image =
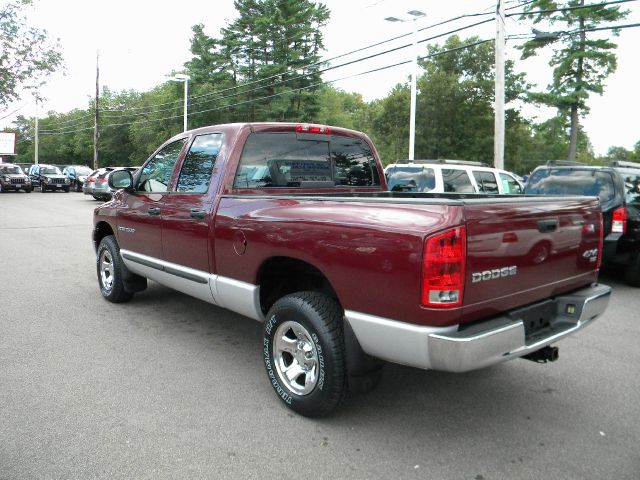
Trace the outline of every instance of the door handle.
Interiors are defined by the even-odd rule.
[[[543,233],[547,233],[552,232],[557,230],[558,226],[558,220],[556,219],[544,219],[546,220],[541,220],[537,222],[537,224],[539,232]]]
[[[204,219],[204,218],[206,215],[206,211],[204,210],[195,209],[191,209],[190,213],[190,217],[192,218],[199,219]]]
[[[160,209],[159,207],[153,207],[148,209],[148,214],[154,216],[160,215],[161,210]]]

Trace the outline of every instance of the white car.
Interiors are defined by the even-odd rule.
[[[524,186],[513,173],[503,170],[485,166],[479,162],[452,160],[415,160],[413,161],[399,161],[386,167],[384,171],[389,190],[394,191],[426,192],[431,193],[461,193],[494,194],[523,194]]]

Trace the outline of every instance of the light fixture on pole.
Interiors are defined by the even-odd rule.
[[[188,105],[188,83],[190,79],[190,76],[183,74],[176,74],[168,78],[169,81],[175,81],[184,82],[184,114],[183,131],[187,131],[188,127],[187,125]]]
[[[413,51],[411,81],[410,119],[409,144],[408,160],[414,160],[415,156],[415,129],[416,111],[417,89],[417,72],[418,66],[417,62],[418,56],[418,37],[417,20],[422,17],[426,17],[426,13],[416,10],[406,12],[413,17],[410,19],[404,19],[392,16],[384,19],[391,22],[404,22],[411,20],[413,24]]]

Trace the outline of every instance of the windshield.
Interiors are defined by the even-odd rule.
[[[525,191],[528,194],[553,195],[578,195],[597,196],[602,203],[610,201],[614,199],[615,193],[612,174],[610,172],[591,169],[565,169],[543,169],[534,172],[529,179]]]
[[[56,167],[42,167],[40,171],[40,174],[61,174],[60,170]]]
[[[392,191],[404,191],[429,192],[435,188],[435,174],[433,169],[429,168],[413,168],[399,167],[388,177],[388,189]]]
[[[4,167],[0,167],[0,173],[5,174],[24,174],[18,166],[14,166],[10,167],[6,166]]]
[[[76,173],[76,175],[81,176],[88,175],[93,171],[88,167],[79,167],[75,169]]]

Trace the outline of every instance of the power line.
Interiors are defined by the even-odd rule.
[[[633,2],[638,0],[616,0],[612,1],[600,3],[588,4],[579,6],[565,7],[560,8],[531,11],[514,12],[506,15],[507,17],[523,15],[532,15],[545,13],[549,13],[569,11],[585,9],[597,7],[602,7],[610,5],[620,4]]]
[[[197,115],[213,111],[227,109],[276,97],[324,85],[373,73],[410,63],[411,59],[397,63],[377,68],[351,75],[328,81],[323,81],[303,87],[290,89],[285,91],[262,97],[255,99],[251,99],[229,105],[220,106],[209,109],[192,112],[188,116]],[[486,39],[470,44],[426,55],[418,58],[421,60],[432,58],[457,51],[473,47],[488,42],[493,42],[493,39]],[[142,121],[104,125],[102,127],[131,125],[135,123],[148,123],[182,118],[182,114],[158,119],[150,119]]]
[[[634,23],[630,24],[601,27],[597,27],[581,29],[576,29],[571,31],[563,32],[552,32],[559,37],[564,36],[572,36],[580,33],[581,32],[589,32],[609,30],[620,30],[628,28],[633,28],[640,27],[640,23]],[[517,35],[512,35],[507,39],[531,39],[536,38],[534,34],[521,34]]]
[[[327,63],[331,61],[351,55],[412,35],[412,33],[406,33],[363,47],[325,59],[305,65],[300,66],[299,69],[306,69]],[[217,91],[194,96],[189,99],[192,101],[201,98],[217,95],[228,91],[232,91],[280,77],[287,72],[282,72],[262,79],[255,80],[239,85]],[[478,13],[465,14],[423,27],[417,31],[421,32],[450,23],[454,21],[469,17],[494,15],[490,12],[486,13],[480,12]],[[422,42],[448,34],[457,32],[475,26],[494,21],[494,17],[493,18],[474,24],[423,40]],[[181,104],[181,99],[152,106],[138,107],[133,107],[128,111],[149,109],[167,105]],[[105,113],[116,112],[122,112],[122,110],[109,109],[105,109],[101,111]],[[149,111],[146,113],[158,113],[164,111],[168,111],[171,109],[163,109],[155,111]],[[408,44],[400,48],[406,48],[412,44]],[[113,118],[118,116],[112,115],[105,115]],[[347,64],[343,64],[333,68],[337,68]],[[319,73],[315,71],[307,75]],[[126,114],[119,117],[131,116]],[[371,57],[365,57],[364,59],[373,58]],[[385,53],[387,53],[395,50],[390,50]],[[327,70],[320,70],[322,72]],[[300,78],[300,76],[294,78]]]
[[[332,66],[312,72],[276,82],[241,91],[237,91],[228,95],[219,95],[223,92],[236,89],[240,87],[234,87],[206,95],[219,94],[215,97],[199,102],[190,102],[191,106],[199,105],[232,97],[249,93],[267,88],[271,88],[297,80],[306,78],[312,75],[316,75],[324,73],[328,71],[340,68],[394,52],[412,46],[411,42],[387,50],[356,59],[337,65]],[[416,43],[423,43],[487,23],[495,21],[490,18],[436,35],[420,40]],[[103,115],[103,118],[120,118],[145,115],[159,113],[172,110],[177,107],[170,108],[132,114],[112,115]],[[240,86],[245,87],[249,85],[263,82],[265,79],[254,81]],[[204,96],[197,97],[191,98],[200,98]],[[275,77],[281,76],[277,74]],[[275,78],[273,76],[267,78]]]

